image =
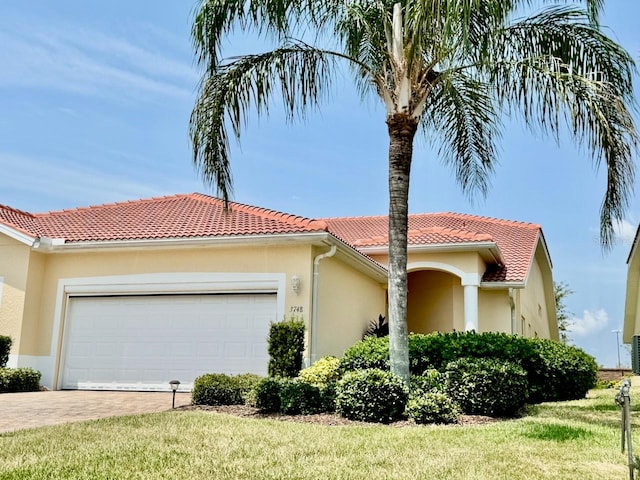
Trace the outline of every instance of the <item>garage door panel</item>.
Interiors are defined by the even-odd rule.
[[[251,372],[266,375],[268,356],[266,351],[269,325],[276,317],[276,295],[174,295],[168,296],[111,297],[79,297],[70,299],[65,329],[62,375],[62,388],[107,389],[168,390],[168,380],[179,379],[185,388],[189,388],[196,377],[204,373],[217,372],[232,374]]]

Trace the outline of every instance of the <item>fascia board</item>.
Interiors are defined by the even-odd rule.
[[[507,289],[512,288],[517,289],[521,289],[525,288],[525,282],[510,281],[512,282],[480,282],[480,289],[493,290]]]
[[[408,253],[433,253],[460,252],[488,250],[497,264],[504,265],[504,260],[498,246],[495,242],[467,242],[463,243],[450,243],[440,244],[418,245],[408,245]],[[358,250],[368,255],[384,254],[388,253],[388,245],[383,246],[367,247],[354,247]]]
[[[197,246],[238,246],[259,244],[264,245],[292,243],[312,243],[325,244],[331,236],[327,233],[315,233],[258,235],[213,237],[153,239],[133,240],[117,240],[97,241],[75,242],[59,244],[54,243],[48,248],[50,252],[60,253],[82,251],[109,250],[153,248],[175,248]]]
[[[377,281],[386,283],[388,279],[388,273],[387,269],[358,250],[343,242],[337,238],[333,237],[334,242],[338,247],[338,251],[341,256],[345,258],[345,261],[364,273],[374,277]]]
[[[637,247],[639,242],[640,230],[640,225],[639,225],[636,231],[629,254],[627,258],[627,262],[625,263],[629,264],[631,260],[637,252]]]
[[[37,237],[24,233],[17,229],[8,226],[4,224],[0,223],[0,233],[5,235],[26,245],[32,246]]]

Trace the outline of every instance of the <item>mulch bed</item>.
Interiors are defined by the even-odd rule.
[[[359,425],[364,426],[379,425],[369,423],[349,420],[336,414],[327,413],[307,415],[286,415],[278,413],[261,413],[256,408],[244,405],[229,405],[219,406],[191,405],[176,408],[176,410],[193,410],[206,411],[246,418],[263,419],[268,419],[301,423],[334,426],[340,426]],[[497,422],[502,420],[491,417],[475,415],[462,415],[460,424],[456,426],[484,425]],[[423,427],[410,421],[398,421],[390,424],[391,427],[401,428],[412,427]]]

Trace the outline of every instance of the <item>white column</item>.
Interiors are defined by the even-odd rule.
[[[464,285],[464,323],[465,331],[469,331],[474,330],[479,333],[478,318],[478,285]]]

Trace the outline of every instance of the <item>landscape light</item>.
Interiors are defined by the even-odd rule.
[[[179,386],[181,382],[178,380],[172,380],[169,382],[172,392],[173,396],[172,401],[172,409],[175,409],[175,396]]]

